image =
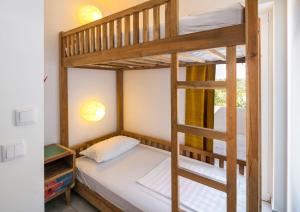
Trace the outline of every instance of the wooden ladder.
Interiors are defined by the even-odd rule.
[[[179,211],[179,202],[180,197],[179,192],[179,176],[189,179],[213,188],[227,193],[227,211],[230,212],[236,211],[236,196],[237,190],[236,186],[237,170],[236,164],[237,160],[236,131],[236,50],[236,46],[226,47],[226,81],[178,81],[178,73],[179,69],[178,56],[178,52],[171,55],[172,59],[171,72],[171,132],[172,150],[171,157],[172,193],[172,212]],[[177,113],[178,115],[178,89],[226,89],[226,132],[217,131],[212,129],[178,124]],[[178,132],[202,136],[204,137],[221,140],[227,143],[227,163],[226,172],[227,178],[226,183],[202,176],[196,173],[179,166],[179,151]]]

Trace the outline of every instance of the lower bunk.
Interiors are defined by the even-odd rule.
[[[140,136],[141,143],[130,150],[106,162],[98,163],[85,156],[78,157],[76,160],[77,174],[77,184],[75,188],[77,192],[101,211],[171,211],[171,171],[170,152],[157,147],[164,147],[164,143],[156,141],[155,148],[144,144],[148,142],[150,137]],[[226,211],[226,193],[214,189],[180,177],[180,206],[183,211]],[[226,184],[226,170],[211,164],[183,156],[180,156],[180,166],[195,172],[199,174],[221,182]],[[246,178],[242,175],[238,173],[237,180],[237,211],[246,211]],[[76,148],[74,149],[78,152],[86,148]],[[150,144],[154,147],[154,142]],[[122,133],[128,135],[130,133]],[[138,137],[133,135],[130,137]]]

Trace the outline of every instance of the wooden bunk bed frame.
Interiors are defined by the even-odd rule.
[[[68,122],[68,68],[83,68],[109,70],[116,71],[117,91],[117,131],[103,137],[77,145],[72,147],[77,153],[102,140],[117,135],[125,135],[139,139],[144,144],[171,151],[172,193],[172,211],[179,211],[179,200],[178,183],[179,176],[187,178],[227,193],[227,211],[236,211],[236,196],[237,190],[236,185],[237,163],[241,174],[246,166],[247,191],[247,212],[261,211],[260,168],[260,84],[258,20],[258,0],[246,0],[245,9],[245,23],[238,25],[217,29],[183,35],[178,35],[179,16],[179,7],[178,0],[152,0],[147,2],[66,32],[61,32],[59,41],[60,46],[60,137],[62,145],[69,147]],[[124,131],[123,122],[123,70],[157,69],[171,67],[171,142],[146,136]],[[177,124],[177,89],[226,89],[227,95],[227,116],[226,120],[227,130],[223,132],[205,128]],[[236,133],[236,62],[245,62],[247,69],[246,79],[247,93],[247,114],[246,118],[247,162],[237,160]],[[188,82],[178,81],[177,77],[180,66],[209,63],[227,63],[227,76],[226,81],[220,82],[213,81],[203,82]],[[219,159],[219,167],[223,169],[226,160],[227,184],[221,183],[179,167],[178,162],[179,154],[200,160],[213,163],[215,159]],[[227,142],[227,157],[179,144],[177,136],[178,132],[199,135],[210,138],[222,140]],[[122,211],[118,207],[89,189],[84,185],[77,182],[75,190],[92,204],[102,211]],[[183,53],[195,50],[205,50],[219,59],[214,62],[207,62]],[[236,59],[236,46],[246,44],[246,57]],[[149,40],[149,10],[153,11],[153,40]],[[165,22],[161,23],[160,12],[161,7],[165,7]],[[226,57],[213,48],[226,47]],[[140,14],[142,16],[143,38],[140,42]],[[165,26],[165,38],[161,38],[161,26]],[[183,58],[187,58],[194,62],[184,62]],[[172,57],[165,57],[168,53]]]

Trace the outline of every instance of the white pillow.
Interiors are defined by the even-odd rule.
[[[109,139],[100,142],[93,145],[87,149],[83,151],[80,152],[80,154],[88,157],[94,160],[99,163],[107,161],[113,159],[126,152],[133,148],[140,143],[140,141],[136,139],[124,136],[116,136]]]

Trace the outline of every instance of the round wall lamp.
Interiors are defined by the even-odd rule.
[[[101,103],[97,101],[89,101],[85,103],[84,103],[81,108],[80,112],[82,117],[87,121],[91,122],[95,122],[99,121],[104,117],[105,113],[105,106]]]
[[[80,8],[78,15],[79,19],[79,20],[82,25],[95,21],[102,18],[103,16],[101,12],[97,7],[91,5],[87,5]]]

